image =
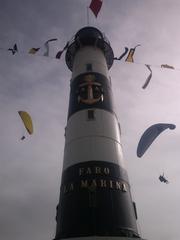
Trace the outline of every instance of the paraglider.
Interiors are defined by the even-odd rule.
[[[169,182],[164,176],[164,172],[163,175],[160,175],[159,178],[160,181],[165,183],[168,184]]]
[[[137,151],[137,155],[138,157],[142,157],[143,155],[152,143],[159,135],[160,134],[165,130],[169,128],[170,129],[175,129],[176,126],[173,124],[163,123],[159,123],[151,126],[147,129],[146,130],[141,137],[139,142],[138,144]]]
[[[31,117],[27,112],[23,111],[18,111],[19,114],[21,118],[25,128],[26,128],[27,132],[31,135],[33,132],[33,125]],[[24,140],[25,138],[25,136],[23,136],[22,135],[21,140]]]

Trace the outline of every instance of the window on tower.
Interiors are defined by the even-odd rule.
[[[92,64],[88,63],[87,65],[86,63],[86,71],[92,71]]]
[[[94,120],[95,118],[94,114],[94,110],[90,109],[92,110],[88,110],[87,112],[88,116],[87,115],[88,119],[89,120]]]

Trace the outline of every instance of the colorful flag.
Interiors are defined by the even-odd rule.
[[[125,61],[130,62],[134,62],[133,57],[135,50],[134,48],[131,48]]]
[[[144,90],[146,88],[150,81],[152,77],[152,71],[150,67],[151,66],[146,64],[145,66],[149,69],[150,73],[145,82],[143,86],[142,87]]]
[[[140,44],[136,45],[133,49],[132,47],[129,51],[129,53],[125,61],[130,62],[134,62],[133,58],[135,51],[136,47],[140,46]]]
[[[89,7],[92,11],[94,14],[96,18],[101,8],[102,4],[102,0],[92,0],[90,6]]]
[[[38,51],[39,51],[40,48],[31,48],[28,53],[30,54],[34,54]]]

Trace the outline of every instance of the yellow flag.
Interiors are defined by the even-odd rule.
[[[28,53],[33,54],[34,54],[41,48],[31,48]]]
[[[135,48],[131,48],[125,61],[130,62],[134,62],[133,57],[135,50]]]

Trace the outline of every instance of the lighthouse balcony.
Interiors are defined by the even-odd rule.
[[[86,46],[92,46],[101,49],[104,54],[107,64],[108,69],[110,69],[113,63],[114,56],[113,51],[108,40],[105,36],[104,34],[103,34],[97,29],[93,27],[85,27],[78,31],[76,34],[69,43],[69,46],[66,53],[66,63],[69,69],[72,71],[73,67],[74,59],[75,55],[79,49],[80,49]]]

